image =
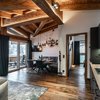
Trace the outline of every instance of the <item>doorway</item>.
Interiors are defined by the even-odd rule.
[[[67,68],[66,69],[66,73],[67,77],[70,77],[71,71],[73,69],[78,66],[83,66],[84,70],[84,74],[86,79],[87,77],[87,33],[76,33],[78,34],[74,34],[66,35],[66,64]]]

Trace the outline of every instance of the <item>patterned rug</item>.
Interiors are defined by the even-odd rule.
[[[47,91],[47,88],[38,86],[31,85],[27,84],[24,84],[19,82],[9,81],[8,84],[8,100],[38,100],[38,99],[43,93]]]

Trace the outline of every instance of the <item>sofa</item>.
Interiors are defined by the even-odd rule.
[[[8,83],[6,79],[2,77],[0,77],[0,100],[8,100]]]
[[[49,69],[51,73],[57,73],[58,71],[58,57],[56,56],[50,57],[52,56],[43,56],[42,59],[45,60],[52,62],[49,66]]]

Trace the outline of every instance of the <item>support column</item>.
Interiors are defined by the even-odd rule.
[[[17,68],[20,69],[20,42],[18,40],[17,49]]]

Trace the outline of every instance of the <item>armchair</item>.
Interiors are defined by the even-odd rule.
[[[1,77],[0,78],[0,100],[8,100],[8,83],[6,79]]]

